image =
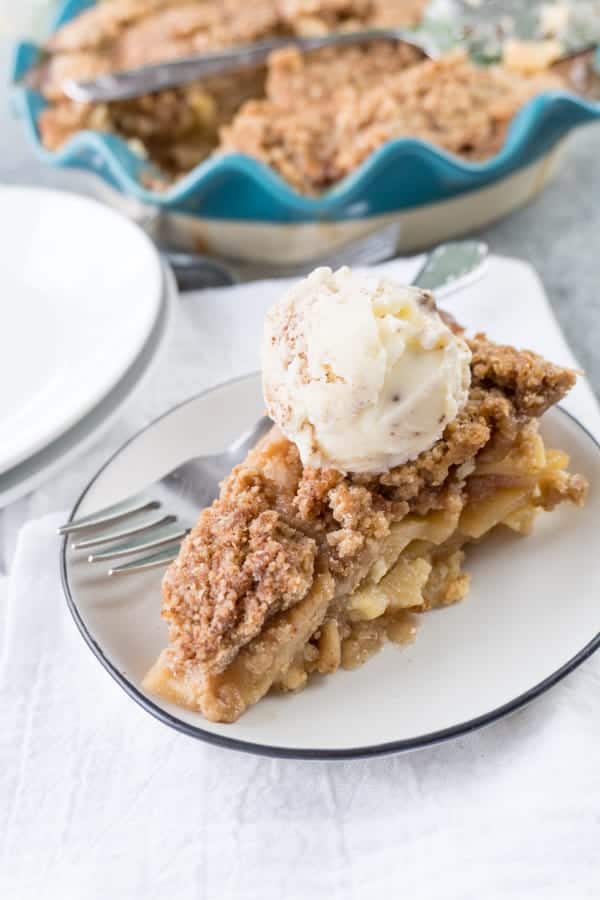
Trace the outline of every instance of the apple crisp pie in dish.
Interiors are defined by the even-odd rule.
[[[163,579],[162,614],[169,627],[169,644],[145,678],[143,689],[219,722],[232,722],[270,691],[298,692],[309,679],[361,665],[387,641],[406,643],[414,638],[421,613],[458,602],[469,592],[469,577],[464,568],[465,548],[499,526],[524,536],[530,533],[538,515],[566,501],[582,506],[588,489],[584,477],[568,472],[568,456],[559,449],[544,446],[538,419],[573,387],[577,375],[528,351],[495,344],[482,333],[467,338],[456,323],[437,312],[432,295],[375,277],[320,269],[291,291],[267,316],[263,354],[263,388],[268,411],[277,425],[222,484],[220,497],[201,515]]]
[[[511,122],[529,100],[546,92],[568,87],[568,74],[551,71],[552,55],[535,53],[535,48],[507,55],[507,65],[477,66],[463,52],[450,52],[436,62],[426,60],[411,46],[377,40],[361,46],[331,48],[303,55],[294,48],[273,53],[266,67],[217,77],[133,99],[106,103],[77,103],[64,96],[64,80],[80,79],[274,37],[315,34],[334,30],[416,25],[426,4],[420,0],[260,0],[246,8],[234,0],[103,0],[60,27],[47,41],[45,59],[27,75],[27,82],[41,92],[49,104],[40,111],[37,123],[44,148],[55,152],[83,129],[120,135],[134,152],[154,165],[141,174],[143,186],[162,192],[206,158],[239,152],[267,164],[301,194],[319,195],[351,173],[379,147],[393,139],[411,136],[467,160],[488,160],[502,148]]]
[[[264,96],[265,70],[260,68],[165,90],[133,100],[96,104],[76,103],[66,98],[61,87],[66,79],[79,79],[249,43],[270,37],[319,34],[332,30],[416,24],[424,4],[423,0],[258,0],[246,8],[236,0],[103,0],[60,28],[46,43],[48,58],[28,77],[50,103],[39,116],[39,128],[44,145],[51,150],[59,149],[73,134],[85,129],[113,132],[129,140],[131,148],[152,159],[169,179],[184,175],[219,145],[219,128],[230,120],[246,99]],[[416,59],[419,54],[402,49],[399,57]]]
[[[462,50],[449,53],[437,60],[413,63],[396,50],[374,46],[363,51],[339,51],[328,61],[303,55],[292,49],[271,55],[265,100],[251,100],[242,106],[230,125],[222,128],[220,149],[246,153],[270,165],[299,191],[313,195],[327,189],[358,168],[374,150],[393,139],[407,137],[423,140],[464,158],[476,160],[490,158],[502,148],[512,118],[534,96],[563,86],[560,77],[547,72],[525,75],[499,65],[484,67],[473,65]]]

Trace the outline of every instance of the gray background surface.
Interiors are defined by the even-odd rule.
[[[597,395],[600,396],[600,237],[600,125],[591,125],[578,131],[571,139],[566,158],[556,178],[532,204],[479,233],[489,244],[492,252],[518,257],[529,261],[539,273],[556,314]],[[0,182],[39,184],[58,187],[78,187],[77,173],[56,171],[39,162],[28,145],[20,123],[11,116],[6,88],[8,55],[6,46],[0,47]],[[525,314],[521,342],[527,344],[527,319]]]

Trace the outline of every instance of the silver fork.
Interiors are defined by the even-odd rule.
[[[346,46],[368,41],[386,39],[408,44],[419,50],[424,56],[433,57],[440,53],[428,35],[398,28],[386,28],[332,33],[320,36],[275,38],[229,49],[140,67],[133,69],[103,74],[89,80],[66,80],[62,87],[66,95],[78,102],[105,102],[132,98],[187,83],[264,64],[272,52],[285,47],[294,46],[306,53],[332,46]]]
[[[87,552],[90,563],[106,562],[131,557],[135,559],[109,568],[108,575],[125,574],[165,565],[176,558],[181,542],[196,520],[199,510],[209,505],[217,495],[220,482],[273,425],[267,417],[262,417],[258,423],[220,454],[195,458],[177,467],[143,492],[97,512],[71,521],[60,528],[58,533],[72,537],[72,550]],[[462,241],[442,245],[430,253],[414,281],[417,286],[437,290],[438,296],[451,292],[482,275],[488,247],[480,241]]]
[[[200,509],[211,504],[217,495],[220,483],[236,464],[240,463],[272,426],[271,420],[264,416],[252,428],[221,453],[192,459],[171,471],[147,490],[97,512],[71,521],[59,529],[60,534],[75,537],[71,545],[73,550],[88,552],[88,562],[104,562],[135,555],[137,560],[108,569],[109,575],[141,570],[167,564],[176,557],[181,542],[196,520]]]
[[[300,277],[317,267],[326,265],[333,269],[346,265],[365,266],[388,260],[396,254],[401,227],[400,223],[392,222],[300,263],[277,264],[273,263],[251,262],[233,258],[203,256],[189,251],[171,249],[162,245],[162,252],[175,275],[180,291],[196,290],[208,287],[225,286],[253,280]]]
[[[64,93],[76,102],[106,102],[133,98],[180,85],[264,64],[272,52],[285,47],[294,46],[303,52],[310,52],[333,46],[346,46],[376,40],[394,41],[412,46],[425,57],[432,59],[439,57],[448,38],[439,43],[440,34],[434,29],[421,28],[417,31],[393,27],[389,28],[334,32],[323,35],[303,37],[295,36],[268,39],[250,44],[120,71],[105,73],[90,79],[66,79],[62,86]],[[472,55],[488,61],[499,61],[502,56],[502,32],[497,29],[505,13],[506,0],[494,3],[496,15],[490,15],[489,4],[469,4],[473,8],[455,24],[453,44],[466,46]],[[557,63],[569,61],[595,50],[596,44],[587,42],[575,47],[567,46]],[[476,11],[476,6],[482,6],[481,12]]]

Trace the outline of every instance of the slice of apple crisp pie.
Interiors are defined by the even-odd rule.
[[[430,294],[375,277],[320,269],[295,288],[268,314],[263,357],[264,399],[277,425],[223,483],[220,497],[202,514],[164,578],[162,613],[169,625],[169,644],[146,677],[145,689],[220,722],[232,722],[273,688],[297,691],[313,673],[324,674],[360,665],[388,639],[402,643],[413,638],[417,613],[456,602],[468,592],[469,580],[463,569],[464,547],[502,524],[524,536],[531,531],[537,514],[567,500],[581,506],[588,487],[583,477],[567,473],[568,458],[562,451],[546,448],[539,433],[539,417],[574,385],[576,374],[530,352],[494,344],[481,333],[467,340],[455,324],[439,316]]]

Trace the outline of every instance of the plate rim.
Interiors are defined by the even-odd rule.
[[[506,703],[476,717],[454,725],[408,739],[341,749],[281,747],[213,733],[199,726],[187,723],[168,712],[147,697],[109,660],[83,620],[71,590],[67,560],[68,536],[64,536],[60,549],[60,575],[67,606],[85,643],[102,666],[131,699],[157,720],[178,732],[215,746],[262,757],[314,761],[342,761],[383,757],[421,749],[455,739],[487,726],[523,708],[556,685],[600,648],[600,631],[577,653],[544,679]],[[182,408],[217,390],[257,376],[256,371],[220,382],[190,396],[174,406],[135,433],[112,454],[90,479],[78,497],[71,512],[69,521],[74,518],[80,505],[99,477],[126,448],[160,421]],[[600,452],[600,442],[578,418],[559,404],[552,408],[570,420]]]
[[[177,313],[178,293],[174,276],[167,263],[163,263],[163,297],[157,319],[145,345],[114,388],[78,422],[36,453],[16,466],[0,473],[0,512],[7,506],[38,487],[44,481],[58,473],[73,462],[108,431],[123,414],[138,394],[151,379],[169,346]],[[24,473],[9,487],[4,487],[2,481],[20,470]],[[74,442],[72,436],[83,428],[81,438]]]
[[[125,377],[150,339],[160,317],[165,285],[164,271],[161,258],[151,240],[142,228],[120,211],[96,198],[83,195],[72,190],[65,190],[41,185],[17,184],[0,184],[0,195],[14,196],[18,205],[20,196],[32,201],[52,203],[73,204],[75,213],[79,211],[90,215],[104,215],[125,225],[125,231],[139,239],[152,256],[156,271],[156,290],[151,307],[146,301],[143,305],[145,319],[142,332],[136,336],[137,346],[132,350],[133,343],[129,348],[126,362],[113,369],[109,378],[103,380],[102,387],[98,381],[93,391],[80,398],[78,404],[73,406],[69,414],[47,426],[44,433],[38,431],[36,436],[32,436],[30,424],[28,428],[29,436],[13,444],[10,453],[0,458],[0,475],[10,471],[42,451],[60,438],[95,409]]]

